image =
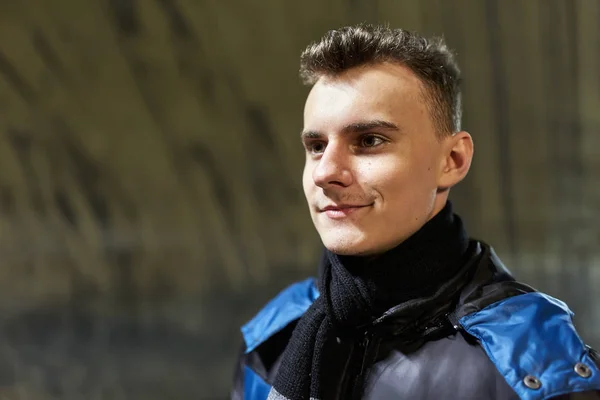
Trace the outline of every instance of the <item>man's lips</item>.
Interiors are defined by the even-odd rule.
[[[361,205],[341,204],[334,205],[329,205],[320,209],[319,212],[323,213],[330,218],[334,219],[338,219],[343,218],[361,209],[371,206],[372,204]]]

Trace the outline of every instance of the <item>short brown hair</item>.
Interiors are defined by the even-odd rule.
[[[453,54],[441,38],[426,38],[416,33],[400,29],[392,29],[386,26],[356,25],[330,31],[318,41],[309,45],[301,54],[300,76],[304,84],[313,85],[323,75],[337,75],[352,68],[382,62],[397,62],[407,67],[420,78],[425,87],[425,92],[431,115],[438,131],[442,134],[456,133],[461,130],[461,122],[462,110],[460,84],[460,71]]]

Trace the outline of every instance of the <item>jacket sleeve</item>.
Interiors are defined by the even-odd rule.
[[[244,376],[245,354],[245,346],[241,346],[235,366],[232,388],[230,394],[230,400],[244,400]]]

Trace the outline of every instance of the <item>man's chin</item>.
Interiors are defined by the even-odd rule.
[[[330,251],[338,255],[351,256],[369,255],[372,251],[369,245],[364,239],[350,236],[337,236],[335,237],[322,237],[323,245]]]

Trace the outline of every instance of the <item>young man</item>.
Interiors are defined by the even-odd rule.
[[[284,290],[242,328],[245,344],[231,398],[248,400],[359,399],[600,399],[600,375],[598,353],[583,344],[571,322],[571,313],[565,304],[514,280],[487,244],[469,238],[459,217],[454,214],[448,199],[449,190],[466,176],[473,156],[472,137],[460,128],[461,106],[458,68],[451,53],[441,41],[428,39],[402,30],[368,26],[355,26],[333,31],[304,51],[301,57],[301,76],[312,88],[305,105],[302,141],[307,155],[302,184],[313,221],[325,247],[317,278],[297,283]]]

